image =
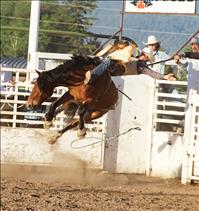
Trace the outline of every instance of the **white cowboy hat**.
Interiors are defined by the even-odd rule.
[[[158,41],[156,37],[152,35],[150,37],[149,35],[147,42],[145,42],[147,43],[143,42],[144,45],[149,45],[153,44],[160,43],[160,41]]]
[[[112,53],[108,55],[109,58],[113,60],[120,60],[124,62],[125,63],[129,62],[134,50],[135,46],[131,45],[128,46],[122,49],[117,50]]]
[[[153,63],[155,60],[155,56],[154,58],[153,52],[150,48],[146,47],[142,50],[143,53],[147,55],[151,63]]]
[[[199,46],[199,36],[197,37],[195,37],[191,39],[190,44],[198,44]]]
[[[105,48],[98,52],[95,56],[101,57],[102,56],[110,50],[113,46],[114,45],[110,44],[106,46],[105,47]]]

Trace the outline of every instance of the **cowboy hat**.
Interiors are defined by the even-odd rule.
[[[147,42],[145,42],[147,43],[143,42],[144,45],[149,45],[153,44],[160,43],[160,41],[158,41],[156,37],[152,35],[150,37],[149,35]]]
[[[120,60],[124,62],[125,63],[129,62],[131,57],[133,53],[133,49],[136,48],[132,45],[128,45],[130,46],[125,47],[122,49],[117,50],[112,53],[108,55],[109,58],[113,60]]]
[[[190,44],[198,44],[199,46],[199,36],[197,37],[195,37],[191,39]]]
[[[110,44],[106,46],[105,47],[105,48],[98,52],[95,56],[101,57],[102,56],[108,52],[113,46],[114,45]]]
[[[146,54],[148,57],[150,62],[153,63],[155,61],[155,57],[153,56],[153,52],[150,48],[146,47],[142,50],[142,53]]]

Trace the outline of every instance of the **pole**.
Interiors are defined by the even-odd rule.
[[[36,52],[38,47],[38,41],[39,29],[40,11],[40,0],[32,0],[31,3],[31,8],[30,21],[29,34],[28,51],[27,69],[32,71],[33,70],[37,69],[38,63],[36,56]],[[33,73],[29,74],[29,80],[32,80],[35,75],[36,74]]]
[[[122,5],[121,15],[120,28],[120,33],[119,40],[122,40],[123,27],[124,17],[124,10],[125,4],[125,0],[123,0]]]
[[[112,36],[109,37],[107,41],[106,41],[95,50],[92,54],[93,55],[94,55],[103,47],[113,38],[115,38],[116,35],[120,33],[119,38],[119,40],[122,40],[123,23],[124,19],[124,10],[125,0],[123,0],[122,6],[121,17],[120,26],[119,30],[115,32]]]

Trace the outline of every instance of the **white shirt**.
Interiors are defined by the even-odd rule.
[[[170,58],[170,56],[163,51],[155,51],[153,55],[154,55],[155,59],[155,62],[162,61],[160,60],[165,60]],[[154,71],[159,72],[157,73],[165,74],[165,64],[164,62],[162,63],[156,64],[151,67]]]

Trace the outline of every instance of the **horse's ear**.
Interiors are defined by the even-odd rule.
[[[35,70],[39,77],[41,73],[39,72],[41,71]]]

